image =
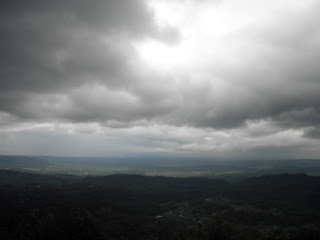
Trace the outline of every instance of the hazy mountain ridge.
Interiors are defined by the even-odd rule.
[[[264,175],[288,173],[294,174],[299,173],[305,173],[316,176],[320,176],[320,160],[315,159],[309,160],[271,160],[267,161],[261,160],[222,160],[185,158],[179,159],[156,159],[134,158],[86,158],[55,157],[7,156],[0,156],[0,169],[7,169],[31,172],[39,173],[56,174],[87,175],[100,175],[102,176],[121,173],[130,174],[137,174],[151,176],[184,177],[206,177],[224,179],[231,181],[237,181],[245,178]]]

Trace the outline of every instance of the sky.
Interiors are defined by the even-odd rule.
[[[320,158],[320,2],[316,0],[150,0],[59,0],[51,1],[43,0],[15,1],[3,0],[0,6],[0,155],[38,155],[112,157],[146,156],[205,157],[218,159],[239,158],[245,159]]]

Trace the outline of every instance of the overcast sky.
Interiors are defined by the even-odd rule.
[[[221,158],[260,158],[264,159],[291,158],[320,158],[320,2],[316,0],[153,0],[57,0],[53,1],[39,0],[17,1],[5,0],[0,3],[0,154],[27,155],[90,156],[163,156],[187,156]]]

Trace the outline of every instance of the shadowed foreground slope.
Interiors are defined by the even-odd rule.
[[[320,198],[320,178],[301,174],[297,175],[276,175],[251,178],[231,184],[223,180],[219,180],[203,178],[183,178],[149,177],[137,175],[117,175],[94,177],[80,177],[68,175],[41,175],[11,171],[0,171],[1,202],[0,206],[1,214],[0,218],[2,239],[319,239],[320,209],[318,202]]]

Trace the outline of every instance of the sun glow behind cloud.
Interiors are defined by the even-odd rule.
[[[180,35],[178,43],[169,44],[158,40],[150,39],[134,44],[142,60],[148,65],[157,70],[164,71],[175,71],[179,69],[188,67],[189,64],[191,64],[195,54],[196,48],[196,44],[194,40],[195,29],[193,25],[198,19],[196,11],[200,7],[192,1],[188,2],[172,1],[149,1],[148,5],[154,13],[155,20],[160,30],[167,27],[171,27],[177,29]],[[193,17],[189,17],[191,13]]]
[[[174,44],[152,39],[148,39],[134,44],[134,45],[143,61],[149,66],[160,71],[178,71],[182,69],[188,69],[193,66],[203,64],[203,60],[207,61],[213,55],[222,60],[233,61],[227,57],[234,54],[231,52],[242,52],[243,45],[233,42],[243,30],[254,28],[264,23],[272,22],[275,16],[281,16],[284,8],[288,8],[288,0],[272,1],[264,5],[262,0],[255,1],[251,0],[237,1],[230,0],[220,1],[204,1],[198,2],[185,0],[185,1],[164,1],[149,1],[148,4],[154,13],[155,18],[159,28],[172,27],[178,30],[180,37],[179,42]],[[308,4],[295,3],[290,5],[288,12],[296,11],[298,9],[305,8]]]
[[[239,3],[231,1],[217,2],[208,2],[204,1],[200,4],[193,1],[150,1],[149,6],[153,11],[157,23],[159,28],[172,27],[178,30],[180,37],[179,42],[174,44],[169,44],[158,40],[150,39],[134,44],[140,56],[145,63],[155,69],[162,71],[178,71],[182,69],[187,69],[201,62],[214,52],[217,55],[221,56],[221,52],[226,51],[230,47],[229,43],[224,39],[230,35],[246,27],[251,23],[257,23],[263,16],[263,12],[270,13],[266,9],[251,1],[247,0],[248,4]],[[275,6],[271,4],[269,7],[270,12]],[[257,9],[260,11],[252,11]]]
[[[158,41],[152,40],[147,41],[136,45],[136,47],[142,60],[149,66],[156,70],[165,71],[171,71],[178,68],[188,65],[191,60],[192,56],[192,50],[193,52],[192,46],[188,46],[187,44],[181,43],[172,46]]]

